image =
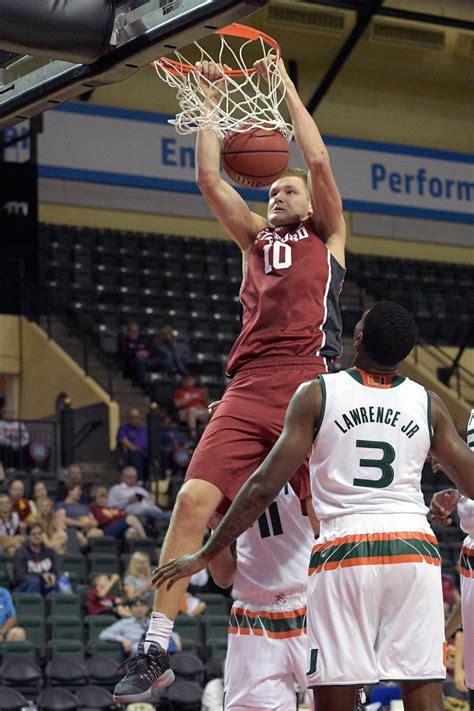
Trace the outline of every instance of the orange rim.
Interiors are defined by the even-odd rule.
[[[250,27],[236,23],[233,23],[225,27],[215,31],[215,34],[237,37],[248,40],[256,40],[261,39],[279,54],[281,53],[280,47],[276,41],[270,36],[265,33]],[[154,61],[152,65],[157,66],[175,76],[185,76],[192,72],[197,72],[196,67],[184,62],[177,61],[167,57],[163,57]],[[252,66],[244,71],[240,69],[233,69],[225,70],[225,75],[231,77],[240,77],[255,74],[255,70]]]

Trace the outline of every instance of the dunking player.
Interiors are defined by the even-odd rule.
[[[161,556],[162,563],[200,547],[208,521],[221,504],[228,505],[245,481],[265,457],[281,432],[288,402],[298,385],[319,373],[327,372],[329,360],[340,354],[341,319],[337,301],[344,276],[345,231],[341,199],[332,173],[326,148],[315,124],[281,63],[280,68],[286,87],[285,97],[293,125],[297,144],[309,170],[309,181],[303,171],[289,171],[271,185],[266,219],[251,211],[237,192],[219,177],[220,145],[217,135],[211,130],[199,131],[196,145],[197,183],[219,222],[243,250],[244,276],[240,294],[243,307],[243,328],[229,356],[228,371],[232,380],[189,465],[185,482],[179,494]],[[166,651],[173,624],[186,583],[180,583],[171,590],[158,590],[149,629],[135,661],[122,681],[115,688],[115,701],[126,703],[149,699],[152,689],[169,685],[174,679]],[[210,103],[219,100],[215,84],[222,82],[222,73],[216,64],[203,63],[200,68],[206,78]],[[266,78],[269,66],[264,58],[255,64],[256,70]],[[303,476],[308,469],[304,466],[297,476]]]
[[[430,508],[434,521],[441,524],[446,524],[451,522],[450,516],[456,508],[460,521],[461,528],[467,535],[462,544],[460,562],[461,584],[461,618],[455,612],[447,622],[446,626],[448,639],[462,622],[464,634],[464,660],[465,682],[470,691],[470,707],[474,711],[474,501],[463,496],[456,489],[448,489],[436,493],[433,497]],[[474,408],[470,416],[467,431],[467,443],[474,451]],[[442,468],[436,460],[433,464],[434,472]]]
[[[437,396],[397,373],[397,363],[406,357],[416,342],[417,328],[410,314],[398,304],[380,302],[365,313],[355,330],[355,357],[352,370],[326,375],[300,386],[289,404],[283,433],[267,458],[243,488],[209,542],[200,551],[164,565],[155,577],[156,585],[173,585],[176,580],[198,571],[252,523],[287,482],[314,441],[310,464],[313,505],[321,524],[321,533],[311,555],[308,586],[308,685],[314,688],[317,711],[353,711],[358,685],[376,683],[380,680],[400,680],[405,711],[442,711],[444,621],[439,555],[436,538],[428,524],[420,483],[422,467],[430,449],[465,496],[474,496],[474,455],[459,436],[443,403]]]
[[[297,708],[293,682],[297,681],[306,690],[307,647],[306,632],[306,603],[307,567],[314,536],[307,517],[302,515],[300,502],[288,483],[256,523],[238,538],[235,546],[226,549],[211,561],[210,569],[215,582],[222,587],[233,585],[234,604],[231,611],[225,673],[225,711],[246,711],[255,708],[277,711],[290,711]]]

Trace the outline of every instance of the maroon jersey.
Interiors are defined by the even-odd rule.
[[[232,377],[243,365],[258,358],[282,356],[288,358],[319,356],[331,359],[340,356],[342,323],[338,300],[345,274],[345,270],[328,250],[324,242],[316,233],[312,220],[308,219],[296,225],[286,225],[274,228],[266,227],[258,233],[251,251],[240,292],[240,298],[243,309],[243,327],[229,355],[227,370]]]

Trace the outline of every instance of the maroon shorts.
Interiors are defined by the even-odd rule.
[[[221,403],[206,428],[189,464],[185,480],[200,479],[210,482],[222,491],[224,499],[218,511],[224,513],[243,485],[265,458],[282,432],[287,407],[294,392],[301,383],[313,379],[319,374],[328,372],[326,361],[319,357],[292,359],[292,362],[278,358],[261,359],[240,369],[225,391]],[[301,499],[309,496],[309,478],[308,459],[293,476],[290,483]]]

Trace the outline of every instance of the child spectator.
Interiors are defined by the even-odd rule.
[[[126,571],[124,577],[124,590],[127,600],[132,601],[138,597],[142,597],[152,604],[154,596],[154,588],[151,581],[152,575],[151,564],[149,555],[145,552],[137,551],[131,557]]]
[[[25,539],[22,535],[23,531],[18,514],[12,511],[12,503],[8,494],[0,494],[0,546],[8,556],[13,556],[16,550],[21,546]]]
[[[43,530],[40,524],[30,522],[27,526],[27,539],[16,552],[13,558],[12,581],[14,592],[36,592],[46,596],[52,592],[56,591],[57,568],[56,553],[42,543]]]
[[[9,631],[15,626],[17,621],[16,612],[10,592],[5,587],[0,587],[0,640],[4,640]]]
[[[27,640],[27,636],[26,631],[23,627],[15,626],[10,629],[5,638],[5,641],[10,642],[23,642]]]
[[[43,531],[42,542],[48,547],[54,550],[56,553],[61,555],[65,553],[68,545],[68,537],[66,529],[66,522],[64,509],[55,511],[54,502],[48,498],[43,498],[38,501],[37,506],[38,512],[35,520],[42,526]]]
[[[68,485],[68,493],[65,500],[56,505],[57,510],[64,509],[66,526],[76,529],[77,536],[81,547],[87,546],[87,538],[102,536],[103,534],[102,530],[98,527],[98,523],[92,514],[89,506],[80,502],[81,496],[81,487],[73,482]]]
[[[182,383],[180,388],[176,389],[173,395],[173,403],[177,410],[179,418],[187,424],[191,438],[195,441],[197,437],[197,422],[207,422],[209,417],[208,408],[208,398],[205,389],[196,386],[194,376],[190,374],[182,376]]]
[[[104,534],[119,539],[127,538],[142,539],[146,537],[145,531],[139,519],[134,514],[128,514],[119,508],[107,506],[107,488],[103,486],[97,486],[92,491],[93,504],[91,508],[91,512]]]
[[[97,574],[93,580],[93,584],[88,593],[86,602],[88,614],[93,615],[113,613],[120,617],[130,617],[130,610],[124,606],[122,598],[112,594],[111,589],[121,580],[116,573],[109,577],[104,574]]]
[[[32,520],[33,516],[33,513],[29,502],[25,495],[25,487],[23,481],[14,478],[9,485],[9,493],[12,504],[12,510],[17,513],[21,522]]]

